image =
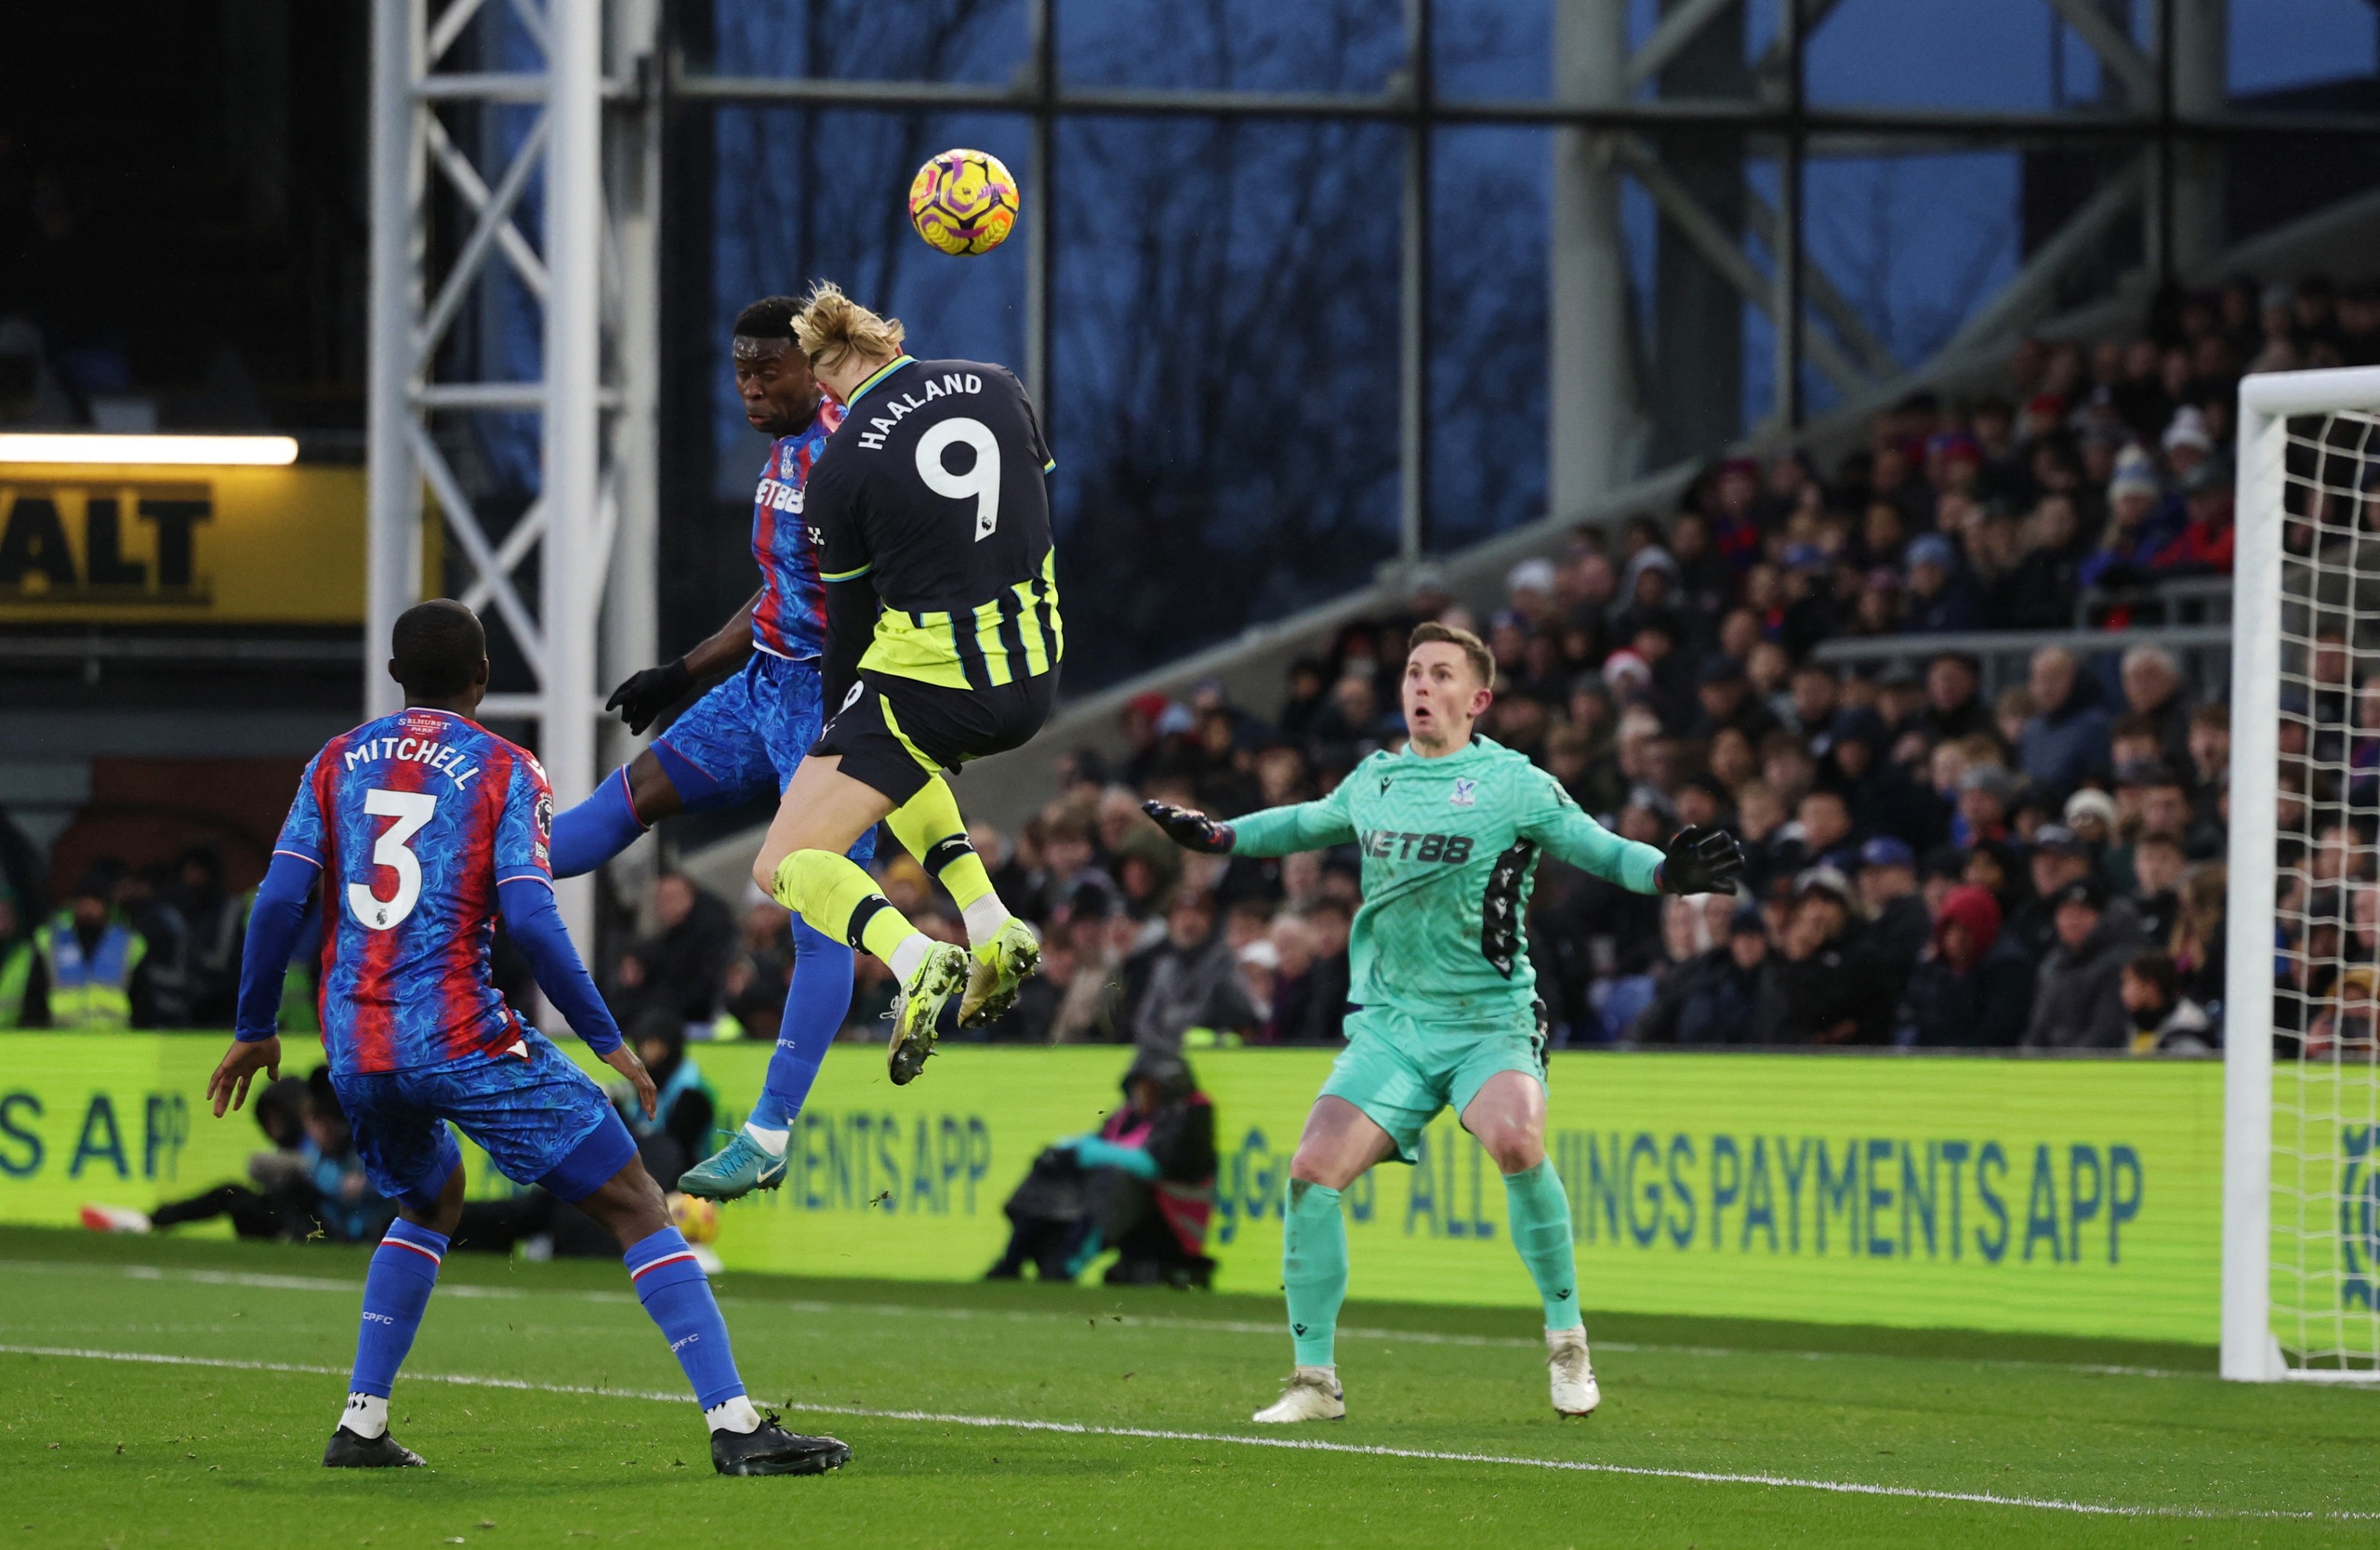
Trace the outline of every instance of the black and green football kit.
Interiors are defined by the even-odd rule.
[[[903,355],[853,390],[842,423],[826,441],[809,474],[804,505],[826,593],[827,627],[823,675],[830,719],[812,751],[840,756],[842,770],[902,804],[936,772],[1022,745],[1038,730],[1053,703],[1064,646],[1045,475],[1053,464],[1029,398],[1014,376],[995,364],[918,360]]]
[[[1582,812],[1557,781],[1516,752],[1476,736],[1455,754],[1428,759],[1414,751],[1373,753],[1319,801],[1263,811],[1231,822],[1233,854],[1269,857],[1354,842],[1361,853],[1363,900],[1351,932],[1348,1041],[1322,1092],[1354,1104],[1391,1136],[1402,1159],[1412,1161],[1418,1138],[1443,1107],[1461,1113],[1489,1078],[1506,1069],[1545,1078],[1535,971],[1527,956],[1525,918],[1539,854],[1545,853],[1637,894],[1655,894],[1663,851],[1614,835]]]

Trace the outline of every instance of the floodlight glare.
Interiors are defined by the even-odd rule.
[[[0,464],[94,464],[126,466],[285,466],[296,462],[298,448],[295,438],[276,435],[140,435],[78,433],[0,433]]]

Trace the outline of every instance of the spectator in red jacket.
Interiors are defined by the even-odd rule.
[[[2233,567],[2235,542],[2233,480],[2230,471],[2218,459],[2194,467],[2185,480],[2187,521],[2179,533],[2154,554],[2149,563],[2151,572],[2162,575],[2229,574]]]

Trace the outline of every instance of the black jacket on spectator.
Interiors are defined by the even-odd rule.
[[[1921,1047],[2013,1047],[2023,1039],[2032,1009],[2036,966],[2013,939],[2003,934],[1970,970],[1962,974],[1937,955],[1924,959],[1913,969],[1904,998],[1906,1024],[1913,1032],[1912,1042]]]
[[[720,1008],[725,969],[737,946],[739,935],[735,921],[724,902],[698,889],[691,911],[679,924],[639,945],[634,950],[646,970],[642,984],[624,998],[638,1009],[658,1007],[676,1013],[682,1023],[710,1022]]]
[[[1144,974],[1133,977],[1138,989],[1125,1022],[1134,1042],[1144,1049],[1179,1054],[1184,1031],[1194,1026],[1245,1033],[1258,1022],[1255,1010],[1240,982],[1228,938],[1219,928],[1195,947],[1182,948],[1168,938],[1142,953]]]
[[[2122,964],[2142,943],[2136,918],[2109,910],[2077,953],[2057,943],[2038,969],[2034,1006],[2024,1041],[2030,1048],[2122,1049],[2129,1045],[2133,1024],[2119,996]]]
[[[1874,947],[1904,976],[1924,951],[1933,934],[1933,922],[1922,897],[1912,894],[1889,901],[1872,922],[1869,932]]]
[[[1871,1044],[1888,1042],[1891,1017],[1900,991],[1892,965],[1856,925],[1832,937],[1804,960],[1780,960],[1776,970],[1781,1006],[1775,1041],[1782,1043],[1830,1041]],[[1831,1031],[1846,1022],[1854,1026],[1847,1038],[1834,1038]]]
[[[2005,603],[1999,625],[2013,629],[2064,629],[2072,628],[2079,592],[2079,561],[2070,546],[2066,550],[2036,549],[2025,553],[2006,577]]]
[[[1664,977],[1651,1004],[1638,1019],[1632,1032],[1638,1041],[1699,1045],[1768,1042],[1782,1013],[1775,960],[1766,959],[1748,972],[1736,963],[1730,947],[1725,943],[1678,965]]]

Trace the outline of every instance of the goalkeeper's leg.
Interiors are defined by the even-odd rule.
[[[1343,1417],[1343,1393],[1335,1372],[1335,1329],[1348,1280],[1347,1241],[1341,1192],[1372,1165],[1395,1153],[1390,1135],[1345,1099],[1326,1095],[1316,1101],[1292,1163],[1284,1208],[1283,1280],[1296,1366],[1282,1397],[1252,1417],[1259,1423],[1274,1424]]]
[[[1540,1294],[1544,1311],[1552,1403],[1561,1415],[1586,1415],[1599,1405],[1599,1386],[1593,1372],[1578,1294],[1571,1217],[1564,1185],[1544,1152],[1545,1088],[1535,1075],[1507,1069],[1489,1077],[1461,1114],[1462,1123],[1486,1147],[1504,1176],[1512,1239]]]

